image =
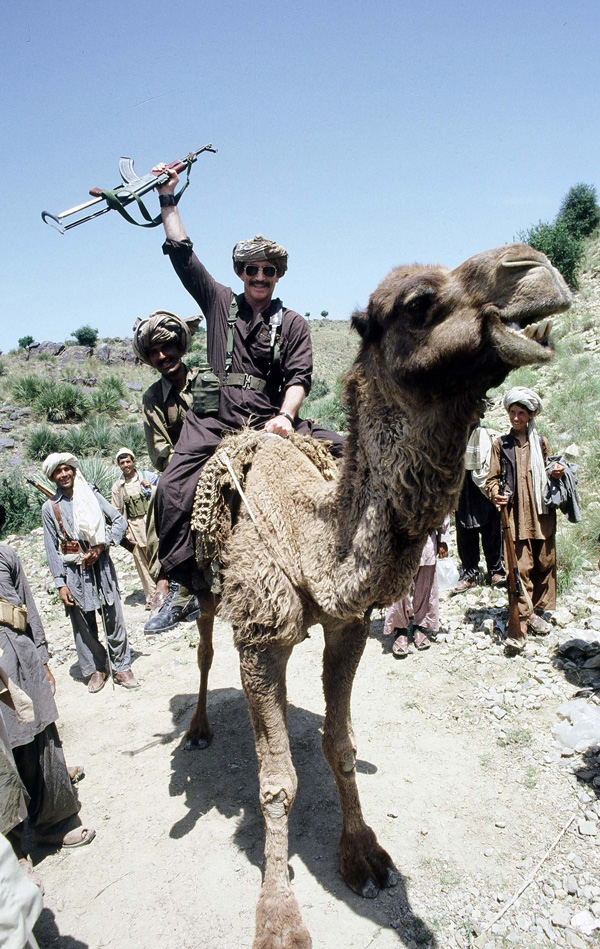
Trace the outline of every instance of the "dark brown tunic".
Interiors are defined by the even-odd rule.
[[[232,372],[257,376],[268,381],[263,392],[235,386],[225,386],[221,389],[218,417],[201,418],[189,411],[173,455],[159,483],[156,499],[156,517],[159,533],[159,558],[167,574],[193,558],[194,551],[189,522],[195,488],[202,467],[218,446],[225,433],[238,430],[248,424],[259,428],[275,415],[281,406],[286,388],[301,384],[307,394],[310,390],[312,367],[312,350],[309,327],[301,315],[284,307],[282,313],[279,368],[272,368],[269,323],[270,314],[281,304],[276,298],[263,313],[256,316],[242,294],[237,296],[239,310],[234,339]],[[163,246],[184,286],[199,305],[206,319],[207,359],[215,373],[225,370],[227,339],[227,319],[234,294],[232,289],[217,282],[194,254],[192,242],[167,240]],[[332,455],[341,457],[344,439],[298,417],[293,425],[296,431],[332,442]]]

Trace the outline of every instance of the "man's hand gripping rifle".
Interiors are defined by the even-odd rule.
[[[112,189],[90,188],[93,199],[55,215],[43,211],[41,215],[44,222],[54,227],[62,233],[87,221],[95,218],[111,210],[117,210],[129,223],[145,227],[154,227],[161,223],[161,216],[152,217],[141,200],[141,196],[166,183],[170,179],[165,171],[157,173],[151,172],[139,178],[135,172],[133,159],[123,157],[119,161],[119,169],[123,183]],[[184,158],[170,163],[166,168],[172,168],[179,173],[187,169],[187,180],[175,198],[177,203],[188,185],[192,165],[203,152],[217,153],[213,146],[209,144],[189,154]],[[132,202],[136,202],[146,223],[135,221],[124,208]],[[105,205],[98,210],[86,214],[66,224],[63,223],[66,218],[79,214],[101,203]]]

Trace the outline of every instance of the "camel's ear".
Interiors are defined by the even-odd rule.
[[[351,318],[351,327],[357,331],[366,344],[376,343],[381,339],[382,331],[378,323],[368,316],[368,311],[355,311]]]
[[[351,321],[351,328],[356,330],[363,339],[366,336],[368,327],[368,322],[365,311],[356,311],[352,314]]]

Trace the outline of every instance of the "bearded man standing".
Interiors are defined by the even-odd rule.
[[[231,288],[217,282],[197,258],[180,217],[173,194],[179,178],[174,170],[160,164],[153,171],[167,171],[170,180],[159,191],[166,241],[162,250],[168,255],[180,280],[200,307],[206,319],[207,358],[212,373],[200,374],[195,384],[194,411],[189,411],[172,457],[160,481],[156,497],[156,518],[159,537],[159,558],[166,576],[187,586],[192,584],[195,570],[193,542],[189,524],[195,490],[201,468],[218,447],[224,434],[250,425],[284,438],[293,430],[329,442],[333,457],[342,457],[343,438],[297,416],[311,385],[312,351],[308,325],[302,316],[272,297],[278,281],[287,271],[288,254],[283,247],[258,235],[253,240],[237,242],[232,253],[234,271],[243,280],[243,293],[236,295]],[[206,378],[209,391],[201,390]],[[215,383],[211,392],[211,374]]]
[[[107,502],[95,486],[87,483],[79,471],[77,457],[67,452],[50,454],[43,463],[42,470],[45,476],[57,486],[56,496],[42,505],[42,517],[46,555],[61,600],[71,621],[79,663],[83,676],[88,678],[88,692],[99,692],[106,683],[107,653],[99,640],[96,611],[101,610],[106,624],[106,635],[115,682],[128,689],[137,689],[139,685],[131,670],[130,650],[120,598],[116,574],[109,553],[110,546],[119,544],[127,530],[127,520]]]

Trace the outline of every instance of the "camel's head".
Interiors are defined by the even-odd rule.
[[[499,384],[513,367],[547,362],[553,354],[549,339],[551,316],[567,309],[571,302],[571,294],[562,277],[543,254],[524,244],[511,244],[474,256],[453,270],[437,266],[412,265],[396,268],[386,277],[372,295],[366,312],[354,314],[352,323],[363,339],[360,359],[374,358],[382,387],[391,392],[398,386],[432,394],[456,390],[480,392]]]

